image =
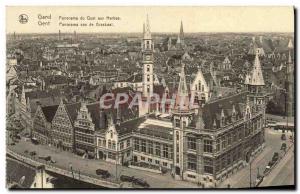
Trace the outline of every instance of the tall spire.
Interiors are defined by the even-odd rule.
[[[180,33],[180,38],[183,39],[184,35],[183,26],[183,22],[181,20]]]
[[[187,96],[188,94],[187,86],[186,81],[184,69],[185,69],[185,65],[183,63],[182,66],[180,75],[180,79],[178,89],[178,95],[181,96]]]
[[[144,36],[144,39],[151,39],[150,25],[149,21],[148,14],[147,15],[146,24]]]
[[[143,23],[143,35],[145,35],[145,23]]]
[[[258,53],[256,53],[255,59],[252,72],[249,85],[257,86],[261,86],[265,85],[263,76],[262,72],[261,65],[259,58]]]
[[[293,44],[291,39],[290,39],[288,44],[288,48],[291,49],[293,49]]]
[[[179,83],[177,97],[176,95],[175,108],[177,110],[183,111],[188,111],[190,107],[189,98],[189,96],[186,82],[184,70],[184,64],[182,64],[181,72],[180,75],[180,79]]]

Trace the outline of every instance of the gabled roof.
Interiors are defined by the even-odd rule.
[[[81,103],[73,103],[71,104],[67,104],[65,105],[66,109],[67,112],[70,118],[72,123],[76,120],[78,113],[79,109],[80,111]]]
[[[55,106],[49,106],[41,107],[41,109],[45,117],[48,122],[52,122],[53,119],[58,107],[58,105],[53,105]]]

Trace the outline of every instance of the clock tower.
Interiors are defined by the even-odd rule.
[[[153,54],[154,44],[152,40],[150,29],[149,19],[148,18],[148,14],[147,16],[146,25],[143,26],[143,32],[142,51],[143,57],[142,61],[143,65],[143,97],[151,97],[153,94]]]

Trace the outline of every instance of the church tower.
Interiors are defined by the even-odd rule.
[[[265,93],[263,89],[265,85],[261,65],[259,58],[259,54],[257,52],[256,54],[252,71],[250,74],[250,78],[248,84],[248,90],[249,94],[248,96],[250,101],[253,101],[255,105],[260,106],[264,106],[265,104]]]
[[[150,29],[149,19],[148,18],[148,14],[147,16],[146,25],[144,25],[144,29],[142,45],[142,53],[143,57],[142,61],[143,65],[143,97],[151,97],[153,94],[153,54],[154,44],[152,40]]]
[[[185,48],[184,34],[183,27],[183,23],[181,20],[180,31],[178,35],[177,42],[176,41],[177,46],[179,46],[181,48]]]
[[[176,97],[175,105],[172,111],[173,119],[173,139],[174,155],[174,159],[173,163],[174,168],[173,170],[175,177],[175,179],[179,180],[183,179],[183,173],[185,170],[186,157],[187,157],[185,152],[184,154],[184,145],[187,140],[185,134],[185,129],[191,122],[191,118],[192,120],[193,113],[190,107],[189,96],[188,88],[187,87],[184,69],[184,65],[182,65],[182,67],[180,75],[180,79],[179,83],[178,90]]]

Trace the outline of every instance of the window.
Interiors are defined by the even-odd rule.
[[[111,142],[111,140],[108,140],[108,148],[111,148],[112,147]]]
[[[204,158],[204,172],[206,173],[213,174],[213,160],[211,158],[205,157]]]
[[[148,143],[148,152],[149,154],[153,154],[153,143],[154,142],[150,141]]]
[[[128,144],[125,146],[130,147],[130,139],[128,139],[126,144]]]
[[[225,126],[225,118],[226,117],[222,116],[221,121],[221,125],[222,127]]]
[[[142,156],[141,159],[143,161],[145,161],[145,157]]]
[[[220,151],[220,139],[217,139],[216,142],[216,150],[217,152]]]
[[[191,170],[196,171],[197,167],[197,157],[195,155],[189,154],[188,157],[188,170]]]
[[[222,137],[222,149],[226,148],[226,138],[224,134]]]
[[[196,139],[192,137],[188,137],[188,149],[195,150],[196,150]]]
[[[201,91],[201,81],[199,80],[198,86],[198,90]]]
[[[231,152],[228,152],[227,155],[227,165],[230,165],[231,163]]]
[[[167,167],[167,163],[165,162],[163,162],[163,166]]]
[[[150,158],[148,158],[148,162],[151,163],[152,163],[152,159]]]
[[[127,153],[127,157],[130,157],[130,150],[128,150]]]
[[[160,161],[159,160],[155,160],[155,164],[158,165],[160,164]]]
[[[147,80],[149,83],[150,79],[150,75],[147,75]]]
[[[124,147],[124,143],[122,142],[120,142],[120,149],[123,149]]]
[[[142,152],[146,152],[146,140],[142,140],[141,145],[141,150]]]
[[[175,127],[181,128],[180,127],[180,120],[179,119],[175,119]],[[179,139],[179,138],[178,137],[178,139]]]
[[[204,140],[204,152],[212,153],[212,140]]]
[[[165,145],[164,143],[163,148],[163,156],[164,158],[168,158],[169,156],[168,145]]]
[[[159,155],[160,157],[161,153],[160,143],[156,143],[155,149],[155,153],[158,157]]]
[[[226,145],[230,146],[231,144],[231,133],[228,133],[228,139],[227,137],[228,144]]]
[[[215,172],[218,173],[221,169],[221,160],[219,159],[222,159],[218,157],[215,161]]]
[[[113,139],[112,144],[112,149],[116,149],[116,143]]]
[[[150,65],[147,65],[147,72],[150,72]]]
[[[136,151],[139,151],[139,140],[138,139],[134,139],[134,147]]]

